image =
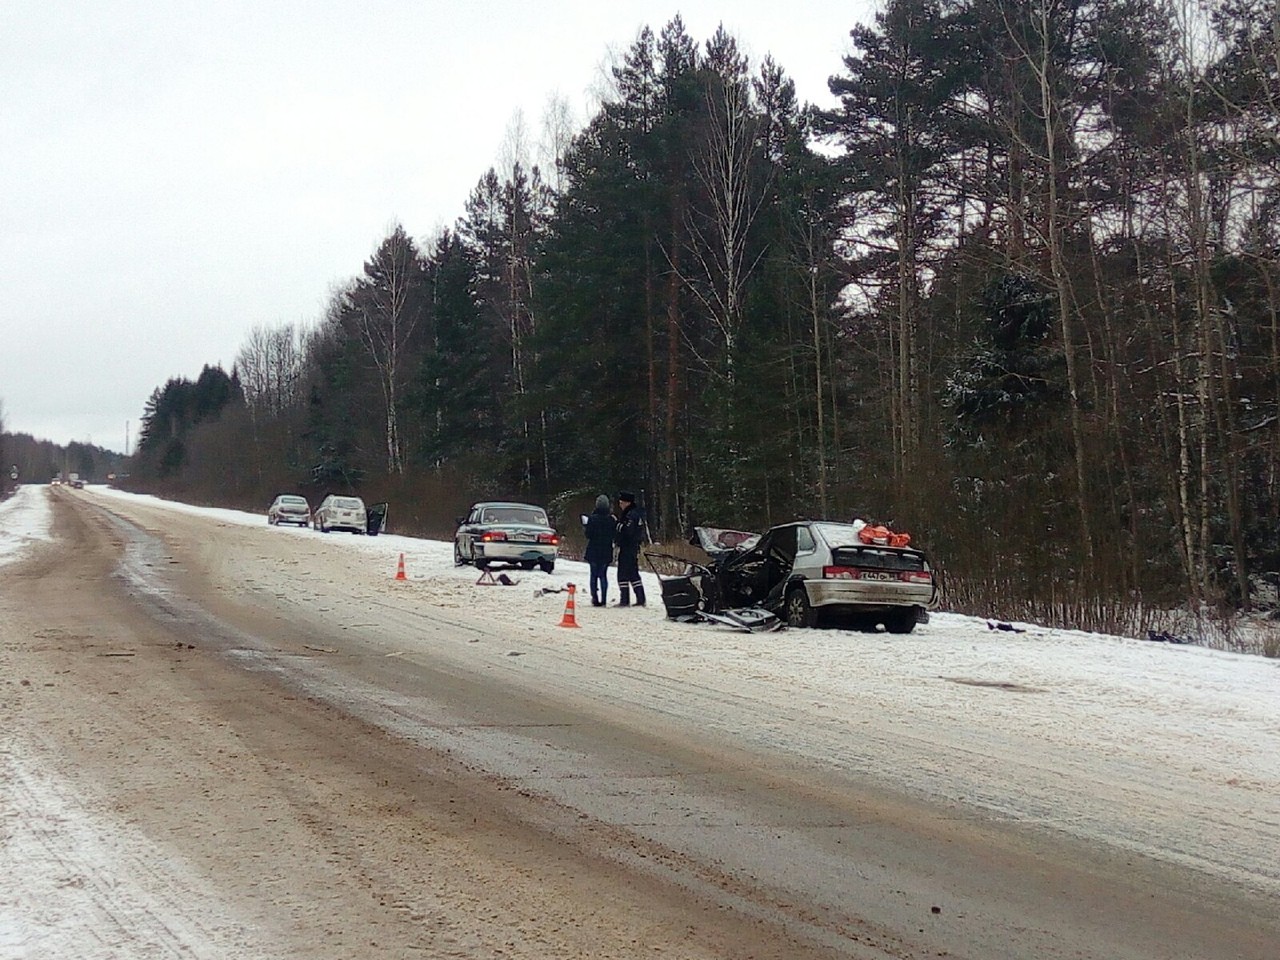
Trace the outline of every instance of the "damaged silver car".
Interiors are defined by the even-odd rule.
[[[793,627],[813,627],[837,618],[868,629],[882,625],[890,633],[907,634],[927,618],[927,610],[936,600],[936,587],[932,569],[924,552],[907,546],[896,546],[862,534],[866,524],[802,521],[774,526],[761,535],[710,528],[697,528],[694,539],[711,557],[718,603],[728,607],[758,606],[777,614]]]

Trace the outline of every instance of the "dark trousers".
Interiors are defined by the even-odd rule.
[[[638,560],[638,553],[632,554],[620,552],[617,561],[617,578],[620,596],[619,605],[624,606],[629,606],[631,602],[631,592],[634,591],[636,605],[645,605],[645,594],[639,571]]]
[[[607,601],[608,581],[607,573],[610,565],[607,561],[589,564],[590,572],[590,592],[592,603],[602,605]]]

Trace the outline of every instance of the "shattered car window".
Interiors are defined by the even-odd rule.
[[[859,527],[852,524],[823,522],[814,524],[816,530],[829,546],[834,547],[845,545],[857,545],[861,542],[858,537]]]
[[[695,532],[699,546],[707,553],[713,555],[735,550],[749,550],[758,543],[761,535],[757,533],[709,527],[696,527]]]

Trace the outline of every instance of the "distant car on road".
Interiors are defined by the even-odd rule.
[[[360,497],[330,494],[323,499],[312,515],[312,527],[323,534],[333,530],[348,530],[354,533],[366,534],[368,521],[366,506]]]
[[[454,543],[454,558],[457,565],[472,563],[482,570],[494,563],[517,565],[528,571],[537,566],[547,573],[553,572],[558,553],[559,536],[550,523],[545,509],[535,505],[516,502],[492,501],[473,504],[466,517],[459,518]]]
[[[271,525],[276,525],[284,523],[292,523],[307,527],[311,519],[311,511],[309,503],[303,496],[283,494],[276,497],[267,509],[267,522]]]

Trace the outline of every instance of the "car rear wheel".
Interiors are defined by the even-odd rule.
[[[797,585],[791,589],[787,595],[784,609],[786,622],[789,626],[797,628],[811,628],[817,626],[818,620],[818,613],[809,602],[806,591],[802,585]]]
[[[538,561],[538,565],[544,573],[550,574],[554,572],[555,562],[553,560]]]
[[[885,627],[887,632],[895,634],[908,634],[913,631],[917,621],[916,607],[906,607],[891,611],[885,618]]]

